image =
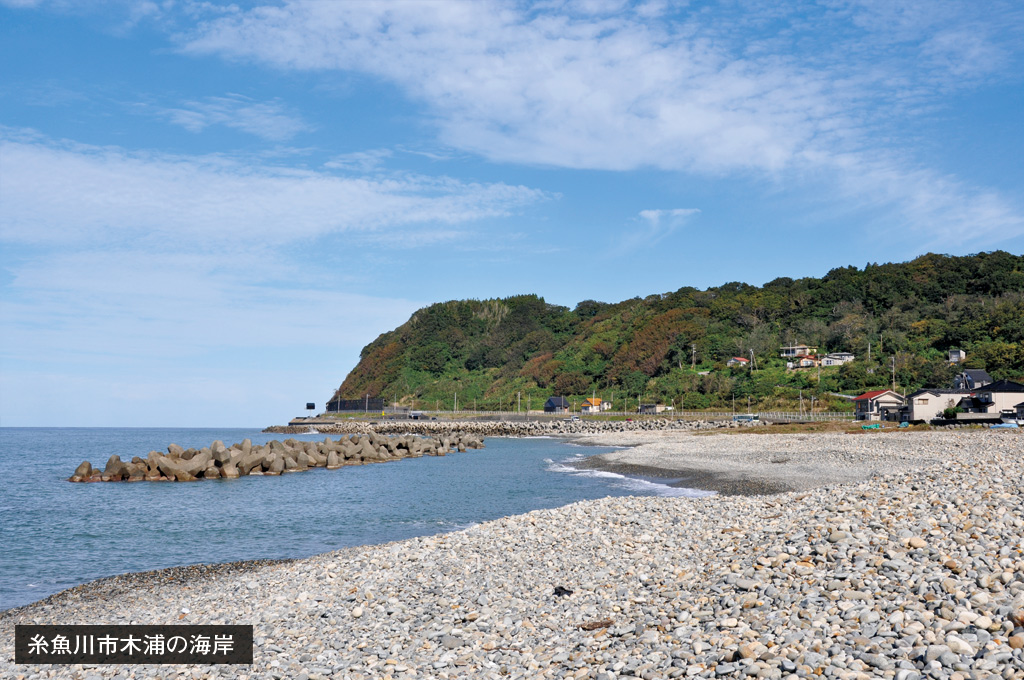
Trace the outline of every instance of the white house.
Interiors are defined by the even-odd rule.
[[[782,347],[780,357],[787,358],[801,357],[815,354],[817,348],[804,345],[797,345],[791,346]]]
[[[907,396],[905,406],[902,412],[903,420],[911,422],[928,422],[940,416],[944,409],[956,406],[965,393],[959,391],[934,388],[926,388],[917,391]]]
[[[966,355],[964,351],[959,349],[950,349],[948,352],[948,360],[950,364],[954,364],[959,363],[965,359]]]
[[[895,420],[904,402],[904,397],[891,390],[876,390],[854,397],[856,420]]]
[[[827,354],[822,357],[821,364],[823,366],[836,366],[851,362],[855,359],[855,355],[847,352],[836,352]]]
[[[742,367],[747,367],[750,363],[749,359],[741,357],[732,357],[725,363],[729,367],[733,367],[737,366]]]

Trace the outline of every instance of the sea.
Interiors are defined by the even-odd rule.
[[[351,546],[380,543],[463,529],[488,520],[600,497],[628,495],[703,496],[710,492],[669,486],[672,480],[643,478],[574,468],[572,462],[615,449],[577,445],[555,438],[486,438],[484,449],[333,470],[317,469],[274,477],[261,476],[187,483],[70,483],[66,480],[84,459],[101,468],[114,453],[126,461],[154,450],[165,451],[169,444],[200,448],[220,439],[228,446],[248,438],[256,445],[275,439],[323,440],[325,434],[275,435],[248,429],[93,428],[0,428],[0,610],[28,604],[70,587],[113,575],[184,565],[219,563],[253,559],[300,558]]]

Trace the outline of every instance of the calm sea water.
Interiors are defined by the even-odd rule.
[[[460,529],[490,519],[612,495],[704,495],[700,492],[666,486],[665,480],[634,479],[604,472],[575,470],[565,463],[612,449],[574,446],[560,440],[488,438],[484,450],[333,470],[318,469],[275,477],[257,477],[189,483],[113,483],[73,484],[65,481],[83,459],[101,467],[115,452],[124,460],[175,444],[199,448],[219,439],[229,446],[248,437],[256,444],[283,437],[245,429],[0,428],[0,610],[27,604],[63,589],[106,576],[188,564],[225,562],[246,559],[303,557],[349,546],[384,542]],[[296,439],[321,440],[325,435],[297,435]]]

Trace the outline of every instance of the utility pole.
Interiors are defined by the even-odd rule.
[[[521,397],[521,391],[517,393],[517,415],[521,414],[520,413]]]
[[[801,417],[803,414],[803,404],[802,393],[802,389],[799,390],[800,407],[800,411]]]
[[[696,356],[696,346],[697,345],[693,344],[691,345],[692,351],[692,370],[695,370]]]
[[[457,411],[457,392],[454,393],[454,398],[453,413]]]
[[[894,392],[896,391],[895,368],[895,354],[892,357],[892,388]]]
[[[753,349],[750,349],[749,351],[751,358],[751,371],[752,373],[755,369],[756,371],[756,363]]]

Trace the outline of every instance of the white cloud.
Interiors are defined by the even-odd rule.
[[[0,199],[0,239],[24,243],[111,242],[119,244],[125,239],[138,239],[163,248],[176,244],[262,243],[269,246],[341,232],[413,227],[424,230],[509,214],[544,197],[542,192],[517,185],[465,183],[450,178],[413,175],[374,178],[340,177],[327,173],[245,163],[218,156],[176,156],[52,142],[27,135],[10,134],[0,141],[0,180],[4,189]]]
[[[212,125],[222,125],[254,135],[270,141],[286,141],[298,134],[313,130],[312,126],[305,122],[299,115],[289,111],[280,101],[256,102],[238,95],[231,95],[226,97],[209,97],[203,100],[187,102],[178,107],[157,109],[157,114],[193,133],[200,133]]]
[[[639,216],[649,223],[653,227],[657,228],[662,225],[663,220],[675,224],[680,223],[683,219],[699,213],[700,209],[648,209],[639,212]]]
[[[1024,218],[1021,214],[1020,207],[995,191],[973,186],[955,177],[942,175],[928,170],[910,170],[898,162],[870,161],[855,155],[832,160],[842,170],[840,192],[862,204],[871,204],[888,209],[894,206],[898,216],[899,231],[911,230],[916,234],[920,252],[941,251],[954,247],[961,251],[992,249],[1024,234]],[[890,217],[882,229],[893,221]]]
[[[944,104],[942,98],[993,77],[1015,78],[1024,13],[1011,3],[976,4],[950,0],[921,4],[872,0],[671,7],[597,1],[568,4],[481,2],[324,3],[295,0],[202,23],[182,41],[182,51],[258,61],[289,69],[359,71],[394,82],[432,109],[441,142],[495,161],[607,170],[654,168],[716,176],[753,174],[770,180],[812,178],[830,182],[833,197],[869,205],[885,194],[892,220],[905,219],[912,228],[930,225],[950,235],[971,225],[976,233],[1008,228],[1021,232],[1020,207],[982,187],[923,168],[913,160],[913,119]],[[964,209],[936,211],[924,196],[942,197]],[[875,185],[883,175],[891,184],[879,193]],[[995,222],[978,227],[976,218],[994,217]]]
[[[638,213],[640,220],[636,221],[637,227],[622,237],[621,242],[616,249],[616,253],[629,252],[641,247],[649,247],[669,236],[682,226],[691,218],[700,213],[700,209],[684,208],[678,209],[649,209],[643,210]]]
[[[323,165],[328,168],[348,171],[369,172],[380,168],[386,160],[393,156],[393,152],[388,149],[375,149],[338,155]]]

